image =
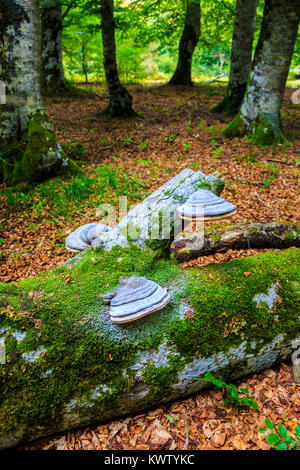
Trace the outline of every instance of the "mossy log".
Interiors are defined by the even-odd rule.
[[[275,248],[282,249],[292,247],[290,246],[300,247],[300,232],[299,225],[294,223],[280,222],[259,222],[257,223],[249,223],[229,224],[224,227],[216,226],[211,226],[202,233],[197,234],[192,232],[186,234],[185,238],[179,238],[173,242],[171,250],[178,261],[182,262],[196,258],[200,256],[205,256],[220,252],[225,252],[230,249],[238,250],[250,248]]]
[[[299,271],[299,253],[296,248],[257,255],[203,268],[181,269],[165,258],[154,262],[156,252],[147,247],[143,249],[131,243],[126,247],[116,246],[106,253],[102,248],[89,250],[60,267],[42,274],[38,278],[25,280],[17,284],[0,284],[0,343],[3,363],[0,367],[0,447],[4,448],[26,441],[82,425],[89,425],[130,413],[198,391],[206,385],[199,378],[209,371],[226,380],[261,370],[287,358],[300,346]],[[113,324],[108,315],[108,306],[104,305],[100,297],[118,285],[119,276],[133,275],[144,276],[168,288],[172,300],[167,307],[135,322],[122,325]]]

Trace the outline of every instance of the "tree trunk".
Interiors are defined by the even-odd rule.
[[[237,0],[233,35],[230,65],[230,73],[228,85],[224,99],[212,110],[218,112],[224,111],[229,114],[238,112],[243,100],[249,76],[251,66],[252,50],[256,19],[257,0]]]
[[[179,48],[178,60],[177,67],[169,83],[169,84],[176,85],[192,86],[191,72],[193,52],[198,42],[200,35],[200,19],[201,13],[200,4],[200,0],[188,0],[187,5],[185,24],[181,38]]]
[[[49,91],[58,91],[66,87],[66,83],[62,61],[62,22],[63,18],[62,13],[62,7],[60,3],[57,3],[57,0],[47,0],[42,7],[41,11],[42,39],[42,87]]]
[[[282,131],[280,110],[297,33],[300,15],[300,2],[292,0],[266,0],[260,35],[256,50],[249,81],[242,105],[238,114],[225,130],[224,135],[230,137],[250,135],[253,143],[264,145],[285,141]]]
[[[116,57],[115,31],[115,26],[113,12],[114,5],[112,0],[101,0],[102,32],[103,51],[104,59],[104,66],[110,101],[109,105],[106,111],[111,117],[120,116],[132,116],[136,114],[132,107],[132,97],[125,87],[120,82],[118,72]]]
[[[0,78],[6,85],[6,104],[1,104],[0,131],[0,139],[1,173],[3,178],[30,183],[52,175],[64,166],[68,168],[71,163],[64,155],[60,146],[50,125],[42,103],[40,87],[40,16],[38,0],[1,0],[1,10],[6,11],[6,15],[1,17],[0,27],[1,55],[0,61],[1,65]]]
[[[292,246],[300,247],[300,233],[298,224],[279,222],[260,222],[258,223],[250,223],[230,224],[222,228],[212,226],[205,230],[203,236],[196,233],[189,233],[189,238],[179,238],[175,240],[172,246],[172,251],[176,259],[181,262],[217,253],[224,253],[228,250],[238,250],[254,248],[274,248],[281,249],[288,248]],[[192,247],[200,247],[195,249]]]

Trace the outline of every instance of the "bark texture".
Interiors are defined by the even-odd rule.
[[[1,0],[0,39],[1,47],[0,70],[0,79],[6,84],[6,104],[0,105],[0,173],[4,179],[10,179],[17,181],[33,182],[52,175],[62,167],[70,164],[69,160],[65,157],[46,116],[41,97],[40,82],[40,60],[41,56],[40,41],[40,16],[38,0]]]
[[[42,87],[49,91],[58,91],[66,87],[66,83],[62,61],[62,22],[63,18],[62,13],[62,5],[56,0],[44,0],[41,10],[42,40]]]
[[[248,80],[251,67],[252,49],[256,20],[257,0],[237,0],[236,7],[230,64],[230,72],[228,85],[224,99],[212,110],[218,112],[224,111],[229,114],[238,112],[243,100]]]
[[[187,5],[185,23],[184,29],[180,41],[177,67],[169,83],[175,85],[192,86],[191,71],[192,65],[192,61],[194,50],[198,42],[200,35],[200,19],[201,15],[200,0],[188,0]]]
[[[210,227],[204,231],[203,236],[191,233],[189,238],[183,238],[175,240],[172,246],[172,251],[178,261],[182,262],[196,258],[200,256],[205,256],[220,252],[225,252],[230,249],[237,250],[252,248],[274,248],[283,249],[293,246],[300,247],[300,230],[299,225],[291,223],[279,222],[260,222],[258,223],[251,223],[229,224],[226,228]]]
[[[300,2],[292,0],[266,0],[260,35],[247,88],[242,105],[238,114],[225,130],[224,135],[230,137],[250,135],[254,143],[265,145],[284,140],[281,123],[280,110],[297,33],[300,16]]]
[[[125,87],[120,82],[119,78],[116,58],[115,29],[114,14],[113,16],[114,5],[113,0],[101,0],[102,32],[102,36],[105,74],[109,93],[110,102],[106,112],[112,117],[119,116],[132,116],[136,114],[132,107],[132,97]]]

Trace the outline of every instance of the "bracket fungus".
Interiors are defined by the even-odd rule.
[[[181,205],[177,208],[177,212],[180,218],[192,221],[197,220],[212,220],[230,217],[236,213],[236,208],[233,204],[218,196],[211,191],[202,189],[199,189],[192,194],[185,203]]]
[[[102,296],[103,301],[108,304],[110,304],[109,316],[114,323],[125,323],[134,321],[151,313],[160,310],[166,306],[170,300],[170,296],[167,289],[163,288],[156,283],[144,277],[140,277],[133,275],[126,278],[120,277],[118,287],[112,291]]]
[[[112,230],[111,228],[103,224],[99,223],[89,223],[83,225],[78,228],[73,232],[68,235],[65,241],[65,245],[68,251],[75,252],[79,252],[84,250],[92,246],[93,248],[93,242],[96,240],[101,239],[101,236]]]

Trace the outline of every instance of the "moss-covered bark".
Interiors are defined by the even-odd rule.
[[[283,249],[293,246],[300,247],[300,229],[299,224],[283,222],[260,222],[256,223],[251,223],[229,224],[225,226],[211,226],[205,230],[203,234],[190,233],[188,237],[175,240],[172,247],[172,251],[176,259],[181,262],[216,253],[224,253],[230,249],[239,250],[253,248],[276,248]]]
[[[155,252],[132,245],[125,248],[115,247],[107,254],[103,250],[89,251],[69,261],[66,265],[15,285],[0,284],[0,340],[6,346],[6,364],[0,365],[0,448],[76,426],[89,424],[131,412],[199,390],[204,385],[196,379],[209,371],[228,379],[259,370],[287,357],[300,344],[299,277],[299,255],[296,249],[265,254],[199,269],[182,270],[166,259],[155,262]],[[172,300],[166,308],[134,323],[125,325],[113,325],[99,296],[116,287],[120,276],[128,276],[132,274],[143,275],[169,288]]]
[[[39,4],[37,0],[27,0],[9,1],[3,0],[7,13],[0,24],[1,43],[0,70],[0,79],[6,83],[6,104],[0,105],[0,175],[2,179],[8,179],[14,182],[24,182],[29,183],[54,174],[63,167],[73,166],[63,154],[47,118],[42,102],[40,90],[40,25]]]
[[[106,80],[108,88],[110,101],[106,112],[110,117],[121,116],[134,116],[136,114],[132,107],[132,97],[126,88],[120,83],[116,59],[115,27],[113,12],[114,7],[113,0],[101,0],[101,8],[102,26],[101,24],[103,48],[104,65]]]
[[[236,113],[239,109],[242,103],[248,80],[251,66],[252,50],[256,19],[257,0],[237,0],[231,53],[230,64],[230,71],[229,82],[224,99],[211,111],[220,112],[224,111],[228,114]]]
[[[249,135],[254,144],[262,145],[283,142],[285,139],[282,132],[280,110],[297,33],[300,16],[300,3],[292,0],[266,0],[260,35],[246,92],[239,112],[225,130],[223,135],[230,137]]]
[[[62,61],[62,20],[63,22],[62,8],[61,4],[56,1],[58,0],[47,0],[42,2],[41,15],[42,48],[42,88],[48,92],[56,92],[65,89],[66,85]]]
[[[200,19],[201,13],[200,4],[200,0],[188,0],[187,2],[185,23],[179,46],[178,61],[176,69],[169,83],[172,85],[177,85],[192,86],[191,71],[193,54],[194,50],[197,45],[200,35]]]

